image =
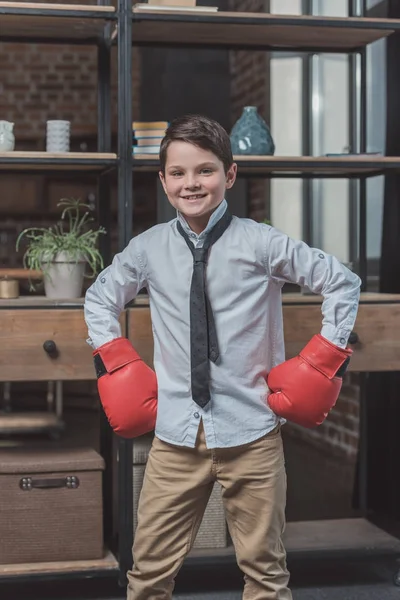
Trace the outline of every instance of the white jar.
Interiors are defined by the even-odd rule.
[[[13,131],[14,127],[14,123],[3,120],[0,120],[0,152],[6,152],[13,151],[15,146],[15,139]]]
[[[49,120],[46,124],[46,151],[54,153],[65,153],[70,151],[70,122],[63,120]]]

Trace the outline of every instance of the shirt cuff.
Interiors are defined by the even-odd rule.
[[[321,335],[329,341],[335,345],[341,348],[346,348],[351,331],[350,329],[338,329],[331,325],[324,325],[321,330]]]

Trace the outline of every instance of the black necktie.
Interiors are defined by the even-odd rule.
[[[202,248],[194,248],[182,226],[178,220],[177,227],[179,232],[184,238],[193,256],[193,271],[190,294],[190,337],[191,359],[191,383],[193,400],[204,409],[210,399],[209,382],[209,360],[216,362],[219,357],[218,343],[213,315],[206,288],[205,275],[209,248],[219,239],[228,227],[232,218],[227,209],[223,216],[207,234]]]

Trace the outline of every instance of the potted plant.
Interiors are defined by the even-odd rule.
[[[89,227],[89,223],[94,220],[89,216],[89,206],[74,199],[62,199],[57,205],[63,207],[61,219],[57,224],[47,228],[28,228],[21,232],[16,243],[16,248],[18,252],[22,238],[27,239],[27,246],[23,259],[24,267],[33,270],[40,270],[43,274],[45,293],[48,298],[57,299],[77,298],[81,296],[86,264],[91,269],[87,277],[94,277],[97,272],[103,268],[103,261],[97,246],[99,235],[106,233],[105,229],[101,227],[95,230]]]

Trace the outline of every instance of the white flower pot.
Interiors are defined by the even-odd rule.
[[[73,299],[81,297],[86,261],[82,259],[78,261],[71,261],[71,258],[65,253],[59,253],[51,262],[44,265],[44,284],[46,297],[53,299]]]

